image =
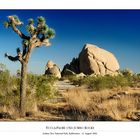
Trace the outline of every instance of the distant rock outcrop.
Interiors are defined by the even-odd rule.
[[[91,44],[86,44],[83,48],[81,52],[80,53],[78,58],[74,58],[70,64],[66,64],[63,69],[62,74],[63,75],[65,75],[65,71],[67,71],[69,70],[75,73],[76,74],[83,73],[87,75],[95,74],[96,75],[107,75],[105,74],[113,75],[118,73],[119,68],[119,64],[117,60],[114,55],[110,52],[96,46]]]
[[[54,63],[52,62],[54,61],[49,60],[46,65],[45,72],[45,74],[50,75],[52,75],[58,78],[61,78],[61,72],[59,67]]]
[[[62,72],[62,76],[67,75],[73,75],[81,73],[80,72],[79,66],[79,62],[78,58],[73,58],[73,59],[70,64],[66,64],[63,69]]]

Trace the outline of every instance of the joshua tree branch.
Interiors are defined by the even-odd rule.
[[[52,45],[49,43],[49,39],[45,40],[44,39],[42,43],[38,38],[34,38],[36,39],[31,40],[30,44],[32,44],[28,47],[28,51],[26,53],[25,62],[28,63],[30,57],[32,52],[32,49],[38,47],[39,47],[43,45],[48,46]]]
[[[22,39],[26,39],[29,40],[30,38],[30,37],[25,35],[18,29],[14,23],[12,23],[12,26],[11,26],[14,32],[16,32]]]
[[[41,45],[44,45],[48,47],[49,46],[51,46],[51,42],[50,44],[49,39],[44,39],[41,43]]]
[[[18,55],[13,57],[14,56],[8,55],[6,52],[5,57],[8,57],[9,60],[14,61],[12,62],[18,61],[22,62],[21,56],[20,58]]]
[[[7,55],[9,56],[5,56],[9,58],[8,59],[14,62],[19,60],[18,57],[19,56],[12,57],[14,56]]]
[[[34,45],[30,45],[32,46],[29,46],[28,51],[27,51],[25,59],[24,59],[27,64],[28,62],[32,52],[32,50],[34,47]]]
[[[26,39],[29,40],[30,38],[30,37],[23,34],[16,26],[22,25],[23,23],[18,20],[18,21],[14,19],[14,16],[8,16],[9,22],[14,32],[16,32],[22,39]]]
[[[27,46],[23,46],[23,52],[22,57],[23,59],[26,54],[27,52]]]
[[[45,39],[41,40],[38,40],[38,42],[36,42],[35,47],[41,46],[40,47],[44,45],[46,46],[50,46],[51,44],[49,41],[49,39]]]
[[[19,48],[17,48],[17,56],[14,56],[14,57],[10,55],[9,56],[6,52],[5,55],[5,57],[8,57],[8,59],[14,62],[17,61],[23,62],[22,55],[22,54]]]

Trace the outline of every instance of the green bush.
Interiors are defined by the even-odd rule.
[[[28,83],[27,94],[30,94],[32,89],[35,89],[35,98],[40,101],[41,99],[41,101],[46,100],[46,99],[51,97],[55,94],[55,90],[53,86],[54,83],[57,78],[56,78],[53,76],[47,76],[45,75],[41,76],[43,75],[28,74],[28,80],[27,78]]]
[[[94,89],[95,90],[110,89],[110,88],[123,87],[128,86],[130,85],[129,81],[126,77],[119,75],[117,76],[110,76],[98,77],[93,80],[90,84],[90,86],[89,84],[90,88]]]
[[[0,75],[0,106],[18,106],[19,102],[19,78],[18,80],[16,76],[11,76],[9,71],[7,70],[5,65],[1,64],[0,65],[0,70],[1,68]]]
[[[0,65],[0,107],[4,106],[11,107],[13,106],[17,108],[19,107],[20,88],[20,79],[19,75],[13,76],[15,75],[10,75],[10,72],[6,69],[5,65],[1,64]],[[31,101],[41,102],[47,99],[47,98],[51,98],[55,93],[55,89],[53,87],[54,81],[55,83],[56,78],[52,76],[46,76],[38,75],[30,73],[29,75],[28,73],[27,80],[28,84],[27,85],[27,96],[26,98],[27,102],[33,102]]]
[[[75,76],[71,76],[67,78],[72,82],[73,82],[73,84],[81,86],[81,85],[85,85],[94,90],[111,89],[109,88],[125,87],[130,86],[130,87],[134,86],[133,87],[139,86],[140,88],[140,75],[138,74],[131,74],[127,71],[123,71],[123,73],[121,73],[115,76],[108,75],[102,76],[87,76],[83,78],[78,78]]]

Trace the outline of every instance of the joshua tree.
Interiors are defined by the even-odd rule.
[[[37,47],[46,46],[50,46],[49,39],[53,38],[55,35],[55,31],[51,28],[49,28],[44,17],[41,16],[37,18],[37,22],[35,25],[33,19],[29,19],[28,22],[28,26],[27,24],[26,29],[28,33],[28,35],[25,35],[18,27],[23,25],[23,23],[19,20],[18,16],[12,15],[13,16],[8,16],[8,19],[5,23],[4,21],[4,26],[7,28],[11,28],[14,32],[18,34],[22,41],[22,49],[18,48],[17,47],[16,53],[17,51],[17,55],[15,56],[14,57],[6,53],[5,52],[5,57],[7,57],[12,61],[19,61],[21,64],[21,73],[20,92],[20,112],[21,116],[25,117],[25,112],[26,94],[27,74],[27,66],[33,49]]]

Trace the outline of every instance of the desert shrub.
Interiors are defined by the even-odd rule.
[[[0,112],[4,110],[4,112],[6,107],[6,111],[10,112],[10,110],[16,110],[18,113],[19,106],[20,88],[20,79],[19,75],[10,75],[10,72],[7,70],[5,65],[1,64],[0,65]],[[55,90],[53,87],[54,81],[55,83],[56,78],[52,76],[45,76],[29,73],[27,77],[27,83],[28,81],[27,88],[27,94],[26,98],[27,102],[26,107],[28,111],[30,109],[34,107],[38,102],[42,102],[44,101],[48,98],[50,98],[55,94]]]
[[[0,94],[0,106],[14,107],[18,108],[19,106],[19,93],[18,95],[13,92],[8,92],[4,94]]]
[[[79,79],[82,79],[77,77],[74,75],[70,75],[72,76],[67,76],[67,79],[72,82],[73,82],[74,85],[81,85],[81,80]]]
[[[76,76],[70,77],[69,78],[70,81],[77,85],[82,86],[80,85],[85,85],[94,90],[100,90],[114,88],[120,87],[135,86],[136,84],[140,80],[140,76],[132,75],[128,74],[122,75],[123,74],[119,74],[115,76],[108,75],[102,76],[87,76],[83,78],[77,78]]]
[[[85,85],[90,85],[90,84],[94,79],[94,77],[88,76],[81,78],[82,77],[77,77],[74,75],[72,76],[68,76],[64,78],[66,79],[67,78],[69,80],[75,85],[80,85],[78,86]]]
[[[103,76],[95,78],[90,84],[89,86],[91,86],[89,87],[95,90],[109,89],[111,88],[122,87],[129,86],[129,84],[130,84],[128,79],[125,77],[121,75],[115,76],[110,76],[106,75],[108,76],[101,77]]]
[[[140,87],[140,74],[133,74],[135,75],[131,76],[132,82],[132,86],[135,87]]]
[[[121,70],[120,73],[125,76],[132,76],[133,74],[132,70],[128,69],[123,69],[125,70]]]
[[[58,79],[53,76],[47,76],[45,75],[41,76],[43,75],[28,74],[28,86],[27,90],[28,92],[26,93],[30,94],[32,89],[35,89],[35,98],[38,100],[45,100],[50,97],[52,97],[55,93],[55,88],[54,90],[53,85],[55,81],[56,79]]]
[[[8,86],[11,80],[10,79],[10,74],[8,70],[4,70],[6,71],[1,71],[0,74],[0,91],[3,92],[5,91],[7,87],[10,87]],[[9,80],[10,80],[10,81],[9,82]]]
[[[9,93],[15,92],[15,90],[19,87],[17,86],[19,81],[15,76],[11,76],[9,71],[5,68],[6,69],[3,69],[0,73],[0,94],[5,96],[7,94],[11,94]]]
[[[9,112],[10,114],[17,113],[17,111],[19,107],[19,79],[15,76],[10,75],[10,73],[6,68],[4,65],[2,65],[3,69],[1,69],[0,74],[0,112],[3,111]]]

